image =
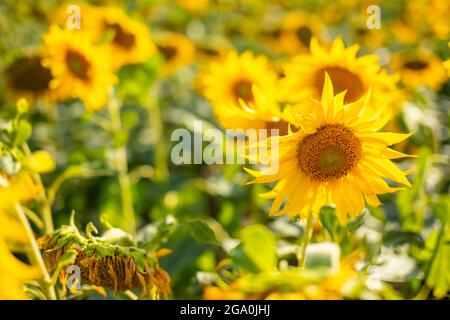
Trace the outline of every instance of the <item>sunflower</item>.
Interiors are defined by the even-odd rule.
[[[383,178],[387,178],[403,185],[411,186],[404,173],[392,163],[390,160],[407,156],[387,147],[409,137],[410,134],[383,132],[376,132],[389,121],[391,113],[383,108],[375,110],[369,107],[370,93],[354,103],[345,104],[345,91],[334,96],[333,87],[330,77],[326,73],[322,97],[320,101],[312,99],[293,108],[291,122],[300,130],[285,137],[279,137],[278,159],[279,169],[277,173],[268,173],[264,170],[258,171],[246,170],[257,178],[252,183],[266,183],[277,182],[272,191],[262,195],[263,198],[274,199],[270,212],[271,215],[299,216],[305,218],[317,214],[321,207],[327,204],[335,204],[337,216],[341,222],[346,222],[349,216],[354,217],[363,211],[366,202],[375,207],[381,203],[376,195],[395,191],[399,188],[390,187]],[[270,156],[270,148],[265,157]]]
[[[420,29],[420,25],[415,24],[405,18],[404,19],[400,19],[393,22],[392,27],[392,32],[396,40],[402,43],[407,44],[415,44],[420,40],[422,31]]]
[[[165,64],[163,65],[161,73],[165,76],[170,74],[179,68],[184,66],[192,62],[194,57],[195,52],[195,48],[188,38],[181,34],[169,32],[155,34],[154,39],[159,52],[161,53],[165,60]]]
[[[406,15],[407,19],[412,21],[415,24],[422,26],[428,34],[431,33],[440,39],[447,40],[450,32],[450,25],[448,22],[448,13],[450,10],[450,5],[448,1],[434,0],[420,0],[416,1],[408,1],[406,5]]]
[[[107,101],[108,88],[116,82],[116,78],[105,63],[106,59],[104,53],[101,49],[92,46],[88,35],[80,31],[72,30],[63,30],[54,25],[50,29],[48,33],[44,35],[45,46],[43,50],[43,66],[51,70],[53,78],[50,83],[50,87],[58,100],[62,100],[70,97],[79,98],[83,101],[88,110],[98,110],[103,108]]]
[[[38,240],[38,244],[43,253],[46,266],[52,272],[56,270],[61,257],[69,250],[77,254],[74,263],[81,269],[81,282],[92,285],[121,291],[141,289],[143,295],[153,290],[156,295],[162,298],[167,298],[171,291],[170,287],[171,281],[169,275],[159,265],[156,255],[139,248],[128,245],[122,246],[100,238],[94,244],[88,239],[82,236],[76,227],[65,225],[51,234],[45,235]],[[62,272],[61,277],[65,278],[66,273]]]
[[[240,55],[236,52],[232,51],[223,59],[211,63],[205,71],[200,80],[204,95],[209,99],[219,117],[222,110],[233,104],[240,105],[240,99],[247,103],[255,102],[252,90],[253,85],[259,87],[267,96],[271,97],[275,96],[275,92],[277,81],[277,75],[270,67],[267,58],[263,56],[259,56],[255,57],[252,52],[247,51]]]
[[[42,58],[38,55],[32,55],[28,56],[21,56],[16,59],[6,68],[5,73],[8,86],[17,96],[25,96],[30,99],[34,99],[41,97],[50,96],[50,83],[53,78],[50,70],[42,65]]]
[[[356,282],[360,282],[358,278],[358,273],[354,270],[353,266],[348,264],[348,259],[346,258],[336,271],[328,274],[305,269],[291,268],[284,270],[278,270],[256,274],[246,274],[228,284],[220,283],[220,287],[214,286],[206,286],[204,289],[204,300],[296,300],[340,300],[345,298],[349,298],[350,292],[343,294],[343,288]]]
[[[346,90],[345,101],[347,103],[356,101],[369,91],[370,87],[377,106],[383,103],[387,103],[392,107],[397,103],[399,98],[396,86],[398,79],[394,76],[388,75],[386,71],[381,68],[376,55],[367,55],[360,57],[355,57],[360,47],[354,44],[346,49],[341,38],[336,38],[329,51],[319,46],[317,39],[313,38],[311,41],[311,53],[307,55],[299,55],[295,57],[289,62],[285,64],[284,69],[286,77],[281,82],[284,95],[289,102],[295,102],[311,97],[319,99],[322,93],[322,87],[324,80],[325,72],[327,72],[331,78],[336,94]]]
[[[404,85],[410,88],[416,88],[420,86],[426,86],[434,91],[438,91],[441,86],[447,81],[448,75],[442,61],[438,57],[423,52],[419,52],[412,55],[398,53],[393,55],[391,62],[392,68],[398,72]]]
[[[9,211],[16,202],[22,202],[35,198],[39,189],[35,185],[29,175],[25,174],[21,175],[14,180],[6,174],[0,172],[0,260],[2,263],[0,265],[0,299],[28,299],[22,288],[25,282],[33,279],[37,279],[40,275],[38,269],[20,261],[9,251],[8,244],[15,243],[23,244],[27,242],[26,235],[24,229],[16,218]]]
[[[150,57],[156,53],[156,47],[152,41],[149,30],[146,25],[127,16],[123,10],[117,7],[91,7],[87,14],[88,16],[84,18],[86,28],[92,35],[94,43],[105,44],[106,49],[110,58],[109,61],[113,69],[118,69],[124,65],[142,63],[146,62]]]
[[[353,18],[352,22],[353,42],[359,44],[363,47],[372,50],[374,50],[383,46],[387,36],[386,30],[382,29],[369,29],[367,28],[365,19],[361,19],[362,16],[357,18]]]
[[[291,12],[284,17],[281,27],[279,41],[278,47],[284,52],[291,54],[302,53],[310,51],[309,50],[311,38],[315,37],[320,39],[325,29],[325,26],[319,17],[311,13],[300,11],[294,11],[296,12]]]
[[[5,243],[0,238],[0,261],[2,262],[0,265],[0,300],[7,300],[28,299],[22,287],[25,282],[38,277],[39,273],[35,268],[20,261],[11,253]]]

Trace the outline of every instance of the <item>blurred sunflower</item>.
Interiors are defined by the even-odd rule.
[[[84,19],[86,28],[92,35],[94,43],[105,44],[109,59],[109,63],[114,70],[118,69],[124,65],[142,63],[146,62],[150,57],[156,53],[156,47],[152,41],[149,30],[146,25],[131,18],[120,8],[116,7],[92,7],[88,12],[88,16]]]
[[[368,29],[366,25],[366,21],[363,19],[361,19],[363,16],[353,19],[352,24],[353,38],[353,42],[361,45],[362,47],[372,49],[370,50],[375,50],[378,48],[383,46],[385,41],[387,37],[387,32],[383,29]]]
[[[177,4],[189,11],[196,13],[200,13],[204,12],[208,9],[209,5],[209,0],[176,0]]]
[[[383,108],[369,108],[370,94],[354,103],[345,104],[345,91],[335,96],[330,78],[326,73],[321,102],[314,99],[294,107],[290,121],[299,131],[279,139],[278,172],[274,174],[262,171],[246,170],[257,178],[252,183],[269,183],[277,181],[273,190],[260,196],[269,199],[274,199],[270,212],[271,215],[285,215],[307,218],[312,214],[316,215],[323,205],[331,203],[335,205],[338,219],[342,222],[346,222],[349,216],[354,217],[363,211],[366,202],[375,207],[381,204],[376,195],[395,191],[399,189],[390,187],[383,178],[387,178],[404,185],[410,186],[405,174],[392,163],[391,159],[408,156],[387,147],[408,138],[410,134],[383,132],[376,132],[389,121],[391,113]]]
[[[165,59],[165,62],[162,68],[161,72],[163,76],[169,75],[170,74],[179,68],[184,66],[192,62],[194,57],[195,52],[195,48],[188,38],[181,34],[177,33],[169,32],[159,33],[154,35],[155,42],[159,52],[162,54]]]
[[[103,109],[107,101],[108,88],[116,82],[116,78],[106,64],[107,60],[102,50],[91,45],[88,35],[79,31],[63,30],[54,25],[50,29],[48,33],[43,36],[45,44],[43,51],[43,66],[51,70],[53,79],[50,82],[50,86],[58,100],[62,100],[70,97],[79,98],[83,101],[87,109],[91,111]]]
[[[9,250],[5,243],[0,238],[0,261],[2,262],[0,265],[0,299],[5,300],[28,299],[23,289],[23,283],[39,276],[38,270],[18,260]],[[0,227],[0,231],[4,228]]]
[[[373,97],[376,106],[386,103],[391,107],[399,101],[399,95],[396,86],[398,79],[394,76],[388,75],[386,71],[381,68],[376,55],[368,55],[356,57],[359,47],[358,45],[352,45],[346,49],[341,38],[336,38],[332,45],[330,50],[326,50],[319,45],[317,39],[313,38],[311,42],[311,54],[305,55],[299,55],[295,57],[289,62],[285,64],[284,71],[286,76],[281,82],[284,97],[290,102],[300,101],[312,97],[319,99],[322,93],[322,88],[326,71],[328,73],[332,81],[335,93],[339,93],[346,90],[345,103],[355,102],[371,89],[373,93]]]
[[[325,26],[318,15],[301,11],[294,11],[296,12],[291,12],[284,17],[281,27],[280,33],[279,42],[275,48],[279,47],[285,53],[292,54],[308,52],[310,47],[310,42],[313,37],[320,39],[325,29]]]
[[[340,300],[346,298],[343,288],[352,282],[358,281],[358,274],[351,265],[344,260],[337,271],[330,274],[317,272],[316,273],[309,270],[293,268],[285,270],[280,270],[256,274],[248,274],[241,277],[227,285],[221,283],[221,287],[211,286],[204,287],[204,298],[207,300],[269,300]]]
[[[255,102],[251,86],[255,85],[261,89],[267,96],[272,97],[276,96],[277,75],[270,67],[267,58],[263,56],[259,56],[255,57],[252,52],[247,51],[240,55],[236,52],[232,51],[223,59],[212,62],[201,76],[200,81],[204,95],[209,99],[219,117],[222,110],[233,104],[240,105],[240,99],[247,103]]]
[[[406,4],[406,18],[414,23],[412,24],[418,25],[426,29],[427,32],[432,34],[441,39],[447,40],[450,30],[450,25],[448,21],[448,14],[450,11],[450,4],[448,1],[434,0],[420,0],[416,1],[408,1]]]
[[[420,25],[412,23],[409,19],[400,19],[393,22],[391,30],[396,40],[400,41],[401,43],[408,44],[413,44],[417,43],[421,36]]]
[[[23,290],[23,284],[27,281],[38,278],[40,275],[38,269],[28,265],[18,260],[9,250],[8,244],[15,243],[19,243],[23,244],[27,242],[25,231],[15,217],[8,212],[16,203],[34,199],[40,190],[34,183],[29,175],[25,174],[21,175],[14,180],[4,173],[0,173],[0,260],[2,263],[0,265],[0,299],[28,299]]]
[[[33,55],[29,56],[22,56],[14,60],[6,69],[5,73],[8,86],[17,96],[25,97],[29,99],[35,99],[39,97],[50,97],[50,83],[53,78],[50,70],[42,65],[42,58],[38,55]]]
[[[412,55],[397,53],[392,56],[391,64],[392,68],[398,72],[404,85],[410,88],[416,88],[423,85],[428,87],[434,91],[438,91],[442,85],[442,84],[446,82],[448,78],[443,62],[436,56],[422,52],[417,52],[416,54]]]

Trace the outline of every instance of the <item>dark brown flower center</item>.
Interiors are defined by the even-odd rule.
[[[361,144],[357,137],[347,128],[337,123],[332,125],[325,125],[321,127],[314,133],[306,136],[298,145],[297,154],[299,166],[303,173],[315,181],[328,181],[337,179],[345,175],[356,166],[361,157],[362,153]]]
[[[160,45],[162,46],[158,46],[158,48],[160,52],[164,57],[167,60],[165,61],[170,61],[172,58],[176,56],[177,52],[177,48],[173,46],[164,46]]]
[[[114,32],[113,43],[122,48],[128,50],[134,47],[135,45],[136,40],[134,35],[124,30],[119,24],[115,23],[116,24],[108,24],[107,27],[108,29],[113,31]]]
[[[299,41],[303,43],[305,46],[309,47],[311,38],[312,38],[312,32],[309,27],[305,26],[301,26],[296,30],[296,34]]]
[[[429,65],[428,62],[417,60],[412,60],[412,61],[405,62],[403,66],[408,69],[415,70],[419,70],[426,69],[428,66]]]
[[[317,72],[315,79],[316,80],[315,84],[321,96],[324,80],[325,72],[327,72],[333,84],[334,93],[337,94],[347,89],[347,92],[344,101],[346,103],[350,103],[358,100],[365,92],[363,83],[359,76],[358,76],[346,69],[339,67],[327,67],[322,69]]]
[[[53,77],[50,70],[42,66],[40,56],[32,56],[30,57],[22,57],[16,60],[7,68],[6,73],[9,83],[13,89],[19,90],[30,91],[34,93],[39,93],[48,89],[49,88],[49,84]]]
[[[236,81],[232,88],[233,94],[236,100],[236,103],[240,99],[244,100],[247,103],[255,101],[253,96],[252,89],[252,82],[248,80],[244,79]]]
[[[76,77],[82,80],[89,80],[89,70],[91,66],[91,63],[87,60],[85,56],[79,52],[74,50],[69,50],[66,54],[66,62],[69,69],[72,74]]]

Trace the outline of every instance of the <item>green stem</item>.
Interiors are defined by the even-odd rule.
[[[149,125],[152,130],[153,136],[155,143],[155,175],[154,179],[161,182],[167,182],[169,175],[169,171],[167,161],[167,146],[164,140],[163,129],[163,121],[161,113],[160,105],[157,97],[158,85],[156,84],[154,89],[151,94],[149,94],[147,103],[146,104],[149,120]]]
[[[304,237],[301,249],[301,254],[299,262],[299,267],[304,268],[306,259],[306,251],[309,244],[311,238],[312,224],[312,215],[311,213],[307,219],[304,233]]]
[[[127,226],[126,229],[130,234],[134,235],[136,231],[136,219],[133,205],[132,188],[131,182],[128,171],[128,164],[126,146],[125,144],[121,142],[113,141],[114,146],[113,152],[115,169],[117,170],[121,197],[123,215]],[[108,105],[108,108],[111,119],[111,129],[114,139],[123,131],[120,113],[120,106],[118,100],[113,96],[112,96]]]
[[[51,300],[56,300],[56,295],[54,287],[51,284],[51,280],[40,251],[34,236],[33,232],[25,214],[22,208],[19,203],[15,203],[15,209],[17,214],[26,232],[26,235],[31,247],[31,259],[34,264],[36,264],[41,271],[43,275],[43,288],[47,298]]]

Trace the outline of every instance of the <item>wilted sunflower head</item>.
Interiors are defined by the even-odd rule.
[[[311,53],[297,56],[284,65],[284,72],[286,76],[281,82],[284,100],[291,102],[298,102],[312,97],[320,100],[322,93],[325,74],[327,72],[332,81],[334,92],[340,93],[346,90],[345,103],[355,102],[368,93],[370,87],[373,94],[372,99],[377,99],[376,104],[387,103],[390,108],[396,107],[399,98],[396,86],[398,79],[394,76],[388,75],[386,71],[380,67],[377,55],[368,55],[357,57],[356,55],[360,48],[357,44],[346,48],[341,38],[336,38],[329,49],[321,47],[317,39],[313,38],[311,42]]]
[[[126,246],[115,244],[100,238],[83,238],[77,229],[72,226],[63,226],[52,234],[39,238],[39,244],[42,251],[47,268],[51,271],[55,270],[61,257],[69,251],[75,256],[74,264],[80,268],[81,276],[81,285],[86,284],[122,291],[137,289],[142,289],[141,296],[151,292],[156,292],[156,298],[167,298],[170,293],[170,277],[159,265],[156,256],[148,254],[145,250],[132,246]]]
[[[208,68],[201,77],[201,83],[204,95],[209,99],[214,108],[222,109],[231,104],[239,105],[241,99],[246,103],[253,103],[255,98],[252,91],[252,86],[255,85],[261,89],[267,96],[276,96],[276,91],[277,75],[271,68],[266,57],[262,56],[254,56],[252,52],[247,51],[240,55],[236,52],[232,51],[223,59],[211,63]]]
[[[345,91],[335,96],[330,77],[326,73],[324,86],[321,100],[312,100],[308,103],[303,103],[293,108],[289,122],[299,130],[287,136],[279,138],[279,156],[276,160],[279,164],[279,172],[271,173],[263,171],[246,170],[257,178],[252,182],[259,183],[277,182],[274,189],[261,197],[274,199],[270,212],[271,215],[284,215],[306,217],[317,214],[321,207],[327,204],[335,204],[337,216],[342,223],[362,212],[366,203],[372,206],[380,205],[377,195],[399,190],[388,185],[385,179],[405,185],[410,186],[405,174],[392,163],[391,159],[408,156],[387,147],[408,138],[410,134],[378,132],[390,119],[390,112],[384,108],[370,108],[370,94],[353,103],[345,103]],[[274,151],[269,150],[267,156]]]

